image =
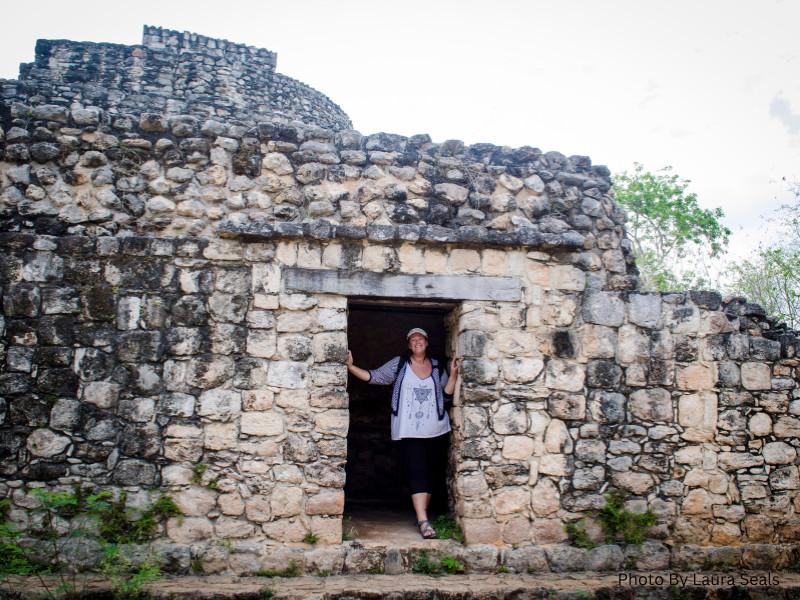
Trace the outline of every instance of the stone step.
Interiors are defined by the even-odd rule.
[[[651,600],[724,600],[752,598],[775,600],[793,600],[800,597],[800,572],[733,571],[728,573],[714,572],[660,572],[632,571],[607,574],[588,572],[561,574],[475,574],[434,577],[423,575],[345,575],[341,576],[282,578],[219,576],[168,576],[157,583],[148,591],[152,600],[350,600],[587,600],[631,600],[636,597]],[[31,600],[41,597],[43,592],[37,579],[10,578],[2,587],[2,591],[13,591],[14,595],[0,594],[0,599]],[[108,587],[107,581],[95,579],[89,582],[87,598],[100,597]]]

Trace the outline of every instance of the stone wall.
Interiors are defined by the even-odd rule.
[[[796,333],[745,300],[702,291],[660,294],[637,291],[636,265],[606,167],[592,166],[588,158],[538,150],[379,134],[364,136],[336,120],[291,121],[213,90],[229,107],[201,113],[212,89],[181,68],[173,90],[187,104],[148,105],[153,94],[118,74],[123,67],[135,71],[141,56],[115,62],[129,47],[55,42],[42,44],[36,66],[24,69],[21,82],[4,83],[0,145],[0,284],[2,288],[2,367],[0,371],[0,494],[13,498],[12,520],[26,526],[27,489],[44,486],[128,494],[132,507],[144,507],[154,490],[171,493],[185,514],[157,532],[160,542],[179,555],[200,554],[213,571],[251,572],[296,557],[309,530],[326,546],[301,558],[320,570],[372,568],[383,556],[340,545],[350,418],[347,387],[348,301],[383,290],[410,302],[445,299],[452,310],[444,319],[445,352],[465,358],[451,416],[453,424],[448,460],[449,502],[471,545],[462,555],[471,567],[492,569],[499,559],[518,569],[614,566],[636,555],[654,568],[678,565],[688,565],[712,545],[777,564],[800,535],[798,451],[800,428]],[[612,545],[589,553],[566,546],[563,525],[587,517],[590,534],[600,537],[593,517],[613,489],[627,496],[630,510],[652,509],[659,517],[643,550]],[[147,29],[144,50],[176,60],[216,56],[265,81],[274,67],[274,54],[198,37]],[[209,466],[198,484],[192,481],[198,461]],[[235,551],[213,545],[222,538],[235,540]]]

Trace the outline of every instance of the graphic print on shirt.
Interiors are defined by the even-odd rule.
[[[420,387],[412,388],[413,393],[412,410],[411,410],[413,422],[417,431],[423,423],[429,416],[431,405],[430,400],[433,392],[432,388],[427,388],[428,384],[424,381],[419,381]]]

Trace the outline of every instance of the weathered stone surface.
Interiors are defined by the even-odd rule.
[[[646,421],[671,421],[673,416],[672,398],[669,392],[660,388],[653,388],[636,391],[631,395],[629,403],[629,409],[634,416]]]

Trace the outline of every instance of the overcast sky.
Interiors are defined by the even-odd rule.
[[[532,145],[547,151],[586,155],[615,172],[630,169],[636,160],[651,171],[672,164],[676,173],[689,180],[703,207],[722,206],[739,252],[759,236],[760,217],[790,198],[772,180],[800,175],[800,0],[539,1],[465,0],[456,1],[240,0],[183,2],[142,0],[131,2],[39,0],[33,5],[14,1],[3,8],[5,26],[0,41],[0,78],[16,78],[20,62],[32,62],[36,38],[140,44],[143,24],[189,31],[277,51],[278,71],[315,87],[344,108],[360,132],[429,133],[436,142],[453,138],[511,146]]]

